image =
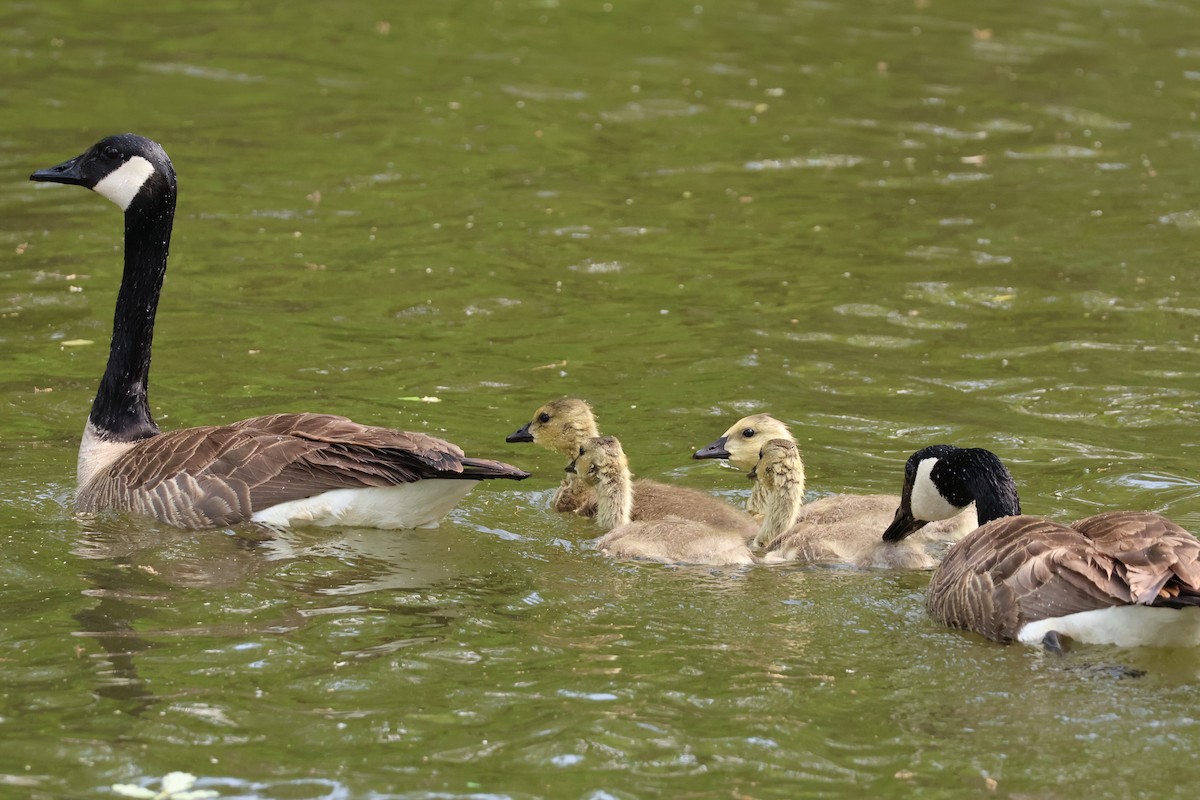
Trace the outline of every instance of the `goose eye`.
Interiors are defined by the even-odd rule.
[[[121,155],[120,151],[112,145],[109,145],[104,148],[102,152],[103,157],[107,159],[114,160],[120,159]]]
[[[548,413],[544,412],[538,415],[538,421],[544,424],[549,422],[551,418]]]
[[[742,436],[745,438],[752,438],[756,433],[755,429],[751,428],[747,428],[742,431]]]

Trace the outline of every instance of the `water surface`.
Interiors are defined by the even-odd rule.
[[[921,610],[927,576],[805,568],[717,570],[613,562],[590,549],[591,525],[547,510],[563,464],[555,455],[502,441],[550,397],[586,396],[643,475],[745,498],[744,477],[688,456],[745,413],[767,411],[789,422],[803,445],[812,493],[898,491],[904,457],[936,440],[990,447],[1011,464],[1027,511],[1068,519],[1115,507],[1164,511],[1195,531],[1200,520],[1195,451],[1199,293],[1193,265],[1200,228],[1199,13],[1187,4],[1128,2],[595,2],[189,4],[185,3],[0,4],[5,134],[1,141],[0,381],[7,407],[0,430],[0,797],[107,797],[114,782],[155,787],[164,773],[185,769],[226,798],[961,797],[1116,797],[1175,794],[1200,779],[1194,653],[1084,649],[1062,660],[937,628]],[[182,533],[134,519],[77,519],[70,510],[76,447],[103,362],[120,266],[120,219],[109,203],[78,189],[27,183],[26,176],[125,129],[162,141],[180,174],[179,216],[158,324],[151,401],[164,428],[313,409],[448,436],[474,454],[510,460],[536,472],[526,483],[476,489],[437,531],[300,530],[264,543],[247,532]],[[1140,680],[1115,680],[1116,664],[1147,670]]]

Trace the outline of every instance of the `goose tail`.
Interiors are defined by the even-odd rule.
[[[448,473],[439,477],[476,480],[487,479],[501,479],[522,480],[529,477],[532,474],[509,464],[494,460],[474,458],[462,458],[462,472],[457,474]]]

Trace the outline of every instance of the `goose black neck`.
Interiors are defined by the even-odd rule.
[[[176,198],[176,188],[173,180],[146,186],[125,211],[125,264],[114,315],[113,331],[108,362],[88,419],[104,438],[116,441],[132,441],[156,435],[160,431],[152,418],[148,401],[148,384],[152,342],[157,306],[166,269]]]
[[[967,491],[975,502],[979,525],[1002,517],[1016,516],[1022,513],[1015,481],[1009,471],[995,454],[985,449],[973,448],[958,451],[957,456],[969,466],[961,472]]]

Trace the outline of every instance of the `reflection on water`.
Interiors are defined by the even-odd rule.
[[[269,532],[254,528],[198,534],[163,527],[152,521],[107,515],[89,520],[89,530],[82,533],[72,554],[96,564],[80,573],[88,586],[81,593],[94,602],[72,614],[78,625],[75,635],[89,640],[77,648],[91,666],[95,696],[116,702],[123,713],[135,717],[177,700],[154,691],[155,680],[144,678],[139,663],[176,640],[210,641],[248,653],[260,649],[265,638],[289,637],[314,620],[334,621],[344,635],[355,630],[355,644],[345,646],[340,656],[357,661],[390,656],[405,648],[436,642],[458,612],[439,601],[464,574],[435,531],[391,531],[365,530]],[[421,635],[391,636],[373,642],[361,619],[381,615],[405,614],[418,618]],[[290,584],[294,598],[281,604],[251,600],[247,593],[255,582],[279,578]],[[179,590],[199,591],[215,601],[204,601],[207,613],[195,619],[161,611],[180,597]],[[391,591],[403,591],[399,603],[336,605],[313,602],[318,597],[370,594]],[[203,704],[186,712],[223,715],[219,708]]]

